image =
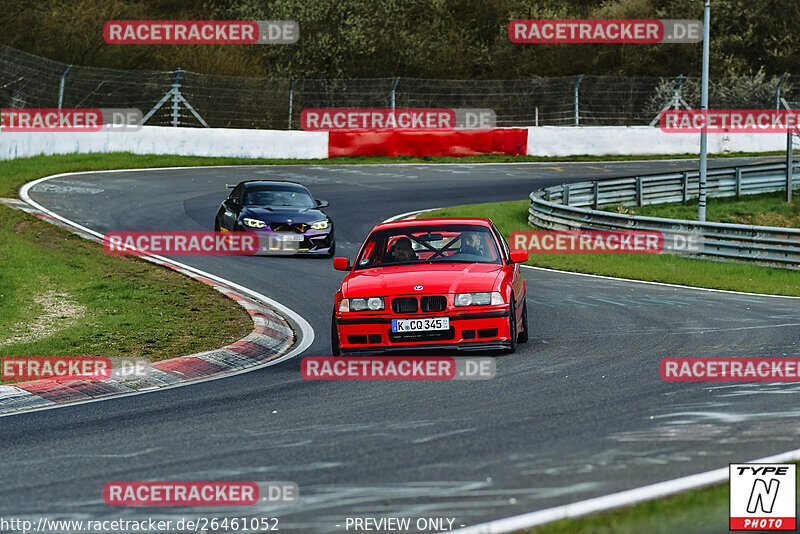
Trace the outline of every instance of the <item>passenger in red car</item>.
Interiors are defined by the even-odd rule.
[[[483,255],[481,238],[477,232],[463,232],[461,236],[461,242],[460,253],[465,254],[470,254],[479,256]]]

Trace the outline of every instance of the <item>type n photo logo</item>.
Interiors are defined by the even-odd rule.
[[[766,464],[748,463],[746,464],[730,464],[729,469],[730,493],[730,530],[756,530],[760,531],[775,530],[796,530],[796,464]]]

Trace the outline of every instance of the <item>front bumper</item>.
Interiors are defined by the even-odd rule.
[[[446,313],[425,313],[405,315],[382,314],[378,315],[343,313],[337,313],[335,318],[341,353],[346,354],[364,354],[417,349],[429,350],[440,349],[464,351],[475,350],[500,350],[508,347],[510,343],[510,334],[508,316],[508,306],[496,306],[491,308],[468,312],[450,310]],[[393,333],[391,329],[391,319],[410,318],[415,316],[420,317],[448,317],[450,321],[450,329],[446,331],[399,333]]]
[[[301,234],[292,234],[303,236],[303,241],[284,241],[280,239],[281,235],[268,229],[258,229],[244,228],[246,231],[254,233],[259,237],[259,255],[273,255],[310,254],[328,254],[335,243],[333,230],[309,230]]]

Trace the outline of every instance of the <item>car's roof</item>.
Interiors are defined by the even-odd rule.
[[[429,219],[414,219],[402,220],[380,223],[373,230],[378,230],[392,228],[397,228],[413,226],[433,226],[451,224],[461,224],[491,227],[491,220],[484,218],[431,218]]]
[[[301,184],[295,182],[285,181],[279,181],[257,180],[248,180],[240,182],[240,186],[243,183],[246,188],[252,186],[292,186],[303,189],[308,189]]]

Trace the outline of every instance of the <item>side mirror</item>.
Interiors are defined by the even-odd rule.
[[[316,199],[316,203],[318,208],[325,208],[329,206],[329,202],[324,200]]]
[[[522,263],[526,262],[529,258],[529,251],[522,249],[520,250],[514,250],[510,251],[510,260],[514,263]]]
[[[333,266],[335,270],[345,271],[350,269],[349,261],[348,258],[342,257],[338,257],[333,259]]]

